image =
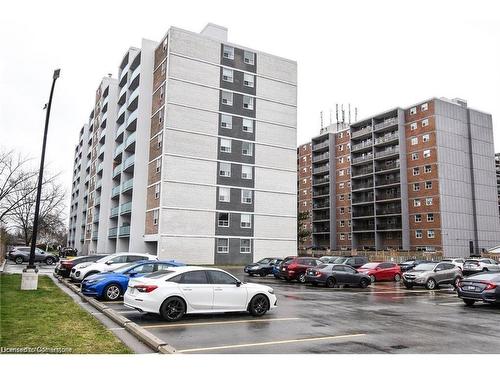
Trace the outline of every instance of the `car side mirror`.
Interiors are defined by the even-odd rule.
[[[113,264],[113,261],[109,261],[105,262],[106,265],[110,265]]]
[[[129,278],[130,277],[134,277],[137,276],[137,272],[130,272],[132,273],[128,273]]]
[[[239,281],[236,281],[236,286],[239,287],[241,286],[241,281],[237,280]]]

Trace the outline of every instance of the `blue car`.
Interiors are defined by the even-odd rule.
[[[131,278],[143,276],[146,274],[173,267],[185,266],[185,264],[173,260],[169,261],[164,261],[145,260],[127,264],[112,271],[92,275],[84,279],[81,284],[81,292],[85,295],[105,299],[109,301],[114,301],[119,299],[127,289],[129,280]]]

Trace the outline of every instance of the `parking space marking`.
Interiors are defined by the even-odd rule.
[[[276,321],[283,321],[300,320],[304,318],[270,318],[268,319],[255,319],[239,320],[227,321],[205,322],[191,323],[169,324],[143,325],[140,326],[143,328],[151,329],[154,328],[175,328],[191,326],[197,326],[220,325],[230,324],[253,323],[262,323]]]
[[[285,344],[318,341],[333,340],[347,338],[361,337],[367,335],[360,333],[358,334],[352,334],[333,336],[320,337],[304,338],[275,341],[263,342],[257,343],[239,344],[222,346],[210,347],[198,348],[179,350],[176,352],[181,353],[208,351],[228,349],[241,348],[261,346],[280,345]]]

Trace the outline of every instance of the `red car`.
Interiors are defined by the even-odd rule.
[[[365,264],[360,268],[359,267],[358,272],[363,273],[369,276],[372,282],[385,280],[390,281],[400,281],[402,273],[400,266],[395,263],[389,262],[374,262]]]
[[[311,257],[296,257],[280,264],[279,276],[287,281],[296,280],[302,283],[306,283],[306,270],[309,268],[313,268],[322,263],[318,259]]]

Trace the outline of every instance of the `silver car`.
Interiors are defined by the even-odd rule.
[[[496,272],[500,272],[500,266],[497,261],[487,258],[478,258],[474,259],[467,259],[463,266],[463,271],[464,275],[468,275],[480,272],[489,272],[487,271]]]
[[[462,272],[459,267],[458,267],[452,263],[446,262],[441,262],[437,263],[421,263],[411,270],[403,274],[403,281],[404,285],[408,290],[416,286],[425,286],[427,290],[432,290],[442,284],[451,284],[456,288],[462,278]]]

